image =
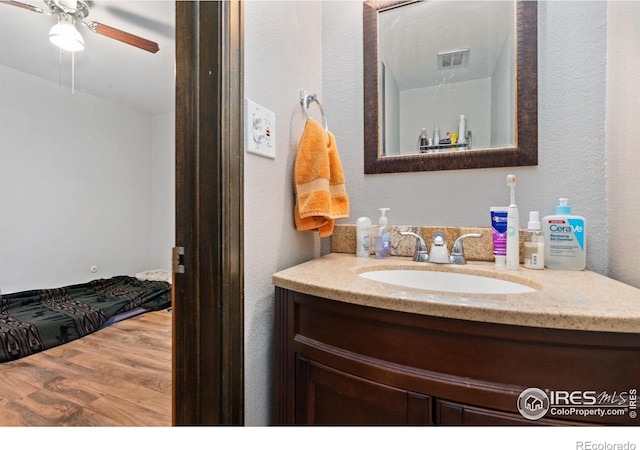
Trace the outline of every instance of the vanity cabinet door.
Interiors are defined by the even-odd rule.
[[[460,403],[437,399],[434,402],[435,406],[434,417],[434,423],[440,425],[494,426],[512,425],[517,426],[583,426],[590,424],[566,420],[558,420],[542,418],[534,421],[529,420],[518,414],[467,405]]]
[[[322,425],[422,425],[431,424],[432,401],[430,397],[370,381],[326,366],[297,355],[296,366],[295,389],[296,393],[295,424]]]
[[[440,425],[488,425],[492,426],[507,425],[515,425],[519,426],[532,425],[543,425],[544,423],[530,421],[519,415],[482,408],[468,406],[463,404],[441,400],[436,400],[435,413],[435,422]]]

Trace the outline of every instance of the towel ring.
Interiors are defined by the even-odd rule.
[[[301,91],[301,103],[303,106],[303,110],[308,121],[310,117],[308,110],[310,103],[315,102],[318,106],[321,112],[322,118],[322,125],[325,130],[328,130],[327,121],[322,107],[318,99],[316,94],[311,94]]]

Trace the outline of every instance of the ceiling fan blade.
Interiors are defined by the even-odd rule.
[[[94,32],[142,49],[152,53],[159,51],[159,47],[157,43],[106,25],[96,22],[83,23]]]
[[[0,3],[3,3],[9,5],[18,7],[39,13],[45,13],[45,10],[42,9],[29,4],[11,0],[0,0]]]

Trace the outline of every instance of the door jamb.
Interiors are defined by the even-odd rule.
[[[244,421],[243,356],[243,156],[242,148],[243,82],[242,57],[243,7],[241,1],[176,1],[176,246],[185,247],[184,273],[173,273],[172,356],[172,425],[242,425]]]

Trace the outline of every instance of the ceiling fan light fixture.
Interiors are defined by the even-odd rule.
[[[58,18],[58,23],[52,27],[49,33],[49,38],[52,43],[64,50],[72,52],[81,51],[84,49],[84,41],[81,35],[75,26],[74,18],[66,14],[60,14]]]

